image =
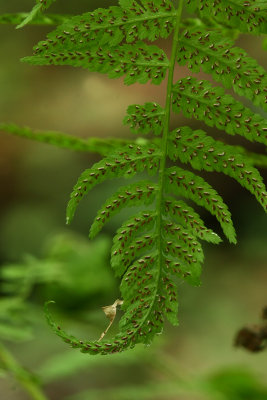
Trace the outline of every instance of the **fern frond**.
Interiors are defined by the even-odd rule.
[[[51,6],[51,4],[55,2],[57,0],[36,0],[36,4],[31,11],[27,16],[17,27],[18,29],[23,27],[29,23],[41,12],[47,9]]]
[[[236,235],[228,208],[221,197],[202,177],[198,176],[191,172],[182,169],[178,167],[172,167],[165,170],[165,174],[166,178],[165,185],[166,192],[176,195],[185,197],[192,200],[197,204],[207,209],[211,214],[216,216],[217,220],[219,221],[224,232],[229,241],[236,244]]]
[[[182,111],[185,116],[191,118],[193,117],[204,122],[209,126],[214,126],[232,135],[240,135],[251,141],[255,141],[267,145],[267,127],[266,120],[259,115],[254,113],[249,109],[229,95],[225,93],[223,88],[212,86],[209,81],[200,81],[195,78],[190,77],[179,80],[173,87],[173,109],[176,113]]]
[[[130,129],[132,133],[138,134],[140,133],[147,134],[151,132],[156,135],[160,135],[162,132],[163,119],[165,114],[165,110],[161,106],[156,103],[146,103],[143,105],[130,105],[127,110],[127,114],[123,121],[124,125],[130,125]]]
[[[192,167],[198,170],[214,171],[221,172],[233,178],[252,193],[263,207],[267,212],[267,196],[266,189],[259,171],[253,167],[248,157],[243,154],[237,152],[236,146],[230,146],[214,139],[201,130],[194,131],[188,127],[182,127],[170,133],[169,139],[168,154],[173,161],[179,160],[184,163],[190,163]]]
[[[206,73],[211,74],[214,80],[222,82],[225,87],[229,88],[233,88],[238,95],[247,97],[257,106],[261,107],[267,111],[267,77],[265,69],[257,64],[256,60],[248,56],[246,52],[242,49],[237,47],[233,47],[234,43],[230,40],[222,37],[221,31],[208,31],[203,28],[196,27],[196,28],[185,31],[179,42],[177,57],[178,65],[187,65],[195,73],[199,72],[201,68]]]
[[[204,223],[198,214],[189,206],[184,202],[180,200],[175,200],[168,196],[165,200],[165,211],[166,215],[176,222],[180,224],[195,236],[201,239],[212,243],[217,244],[221,242],[221,238],[215,233],[211,230],[205,227]]]
[[[225,92],[222,87],[214,87],[208,82],[189,77],[173,83],[176,60],[182,65],[187,65],[196,73],[201,67],[227,88],[233,87],[238,95],[244,96],[255,104],[266,109],[265,87],[266,83],[265,71],[242,50],[234,46],[234,41],[222,38],[230,33],[236,37],[239,33],[229,27],[238,20],[241,31],[264,32],[267,23],[263,16],[267,8],[260,0],[185,0],[188,12],[196,12],[205,18],[182,21],[184,0],[180,0],[176,10],[171,0],[119,0],[119,6],[100,9],[67,20],[34,48],[34,55],[23,60],[36,65],[71,65],[106,74],[112,79],[124,76],[126,85],[149,82],[160,84],[169,68],[165,105],[164,109],[156,103],[134,104],[129,107],[124,121],[134,133],[163,135],[141,144],[123,145],[119,148],[111,151],[106,157],[82,173],[72,192],[67,211],[67,223],[71,220],[81,199],[97,184],[118,177],[133,177],[136,173],[145,171],[152,175],[159,171],[157,184],[149,181],[143,181],[120,187],[100,208],[90,230],[90,237],[95,236],[112,216],[125,207],[150,205],[149,209],[140,211],[125,222],[118,230],[114,238],[111,257],[111,264],[117,276],[121,276],[121,289],[124,314],[120,322],[120,332],[110,341],[88,341],[84,342],[68,335],[55,324],[46,306],[47,319],[56,334],[71,345],[91,354],[104,354],[122,351],[139,343],[150,343],[154,335],[162,331],[164,318],[169,319],[173,324],[177,324],[177,291],[173,279],[178,278],[199,286],[201,269],[204,257],[199,239],[218,244],[221,239],[205,226],[198,214],[183,201],[174,196],[184,197],[205,208],[216,217],[230,242],[236,243],[236,237],[230,213],[221,196],[200,176],[176,166],[167,169],[167,158],[189,164],[195,169],[222,172],[232,177],[253,193],[266,210],[267,196],[260,174],[253,166],[252,160],[234,146],[229,146],[215,140],[202,131],[193,131],[185,126],[169,134],[171,109],[177,112],[182,111],[186,117],[194,117],[233,135],[239,134],[251,141],[267,144],[267,126],[263,117],[254,113]],[[168,37],[173,29],[174,33],[170,61],[162,49],[144,42]],[[84,150],[87,143],[71,139],[71,143],[63,145]],[[182,37],[179,32],[186,26],[190,29]],[[56,143],[62,143],[61,138],[56,137]],[[48,140],[47,136],[41,136],[40,140]]]
[[[214,19],[223,25],[225,24],[243,32],[248,32],[254,34],[267,33],[267,21],[266,19],[267,5],[265,0],[199,0],[199,8],[201,17],[208,17],[212,16]]]
[[[15,124],[10,124],[0,123],[0,131],[12,134],[19,137],[30,139],[35,141],[52,145],[58,147],[78,151],[88,152],[95,153],[103,155],[108,155],[111,151],[128,144],[133,143],[126,140],[113,138],[109,139],[101,139],[92,137],[85,139],[54,131],[35,131],[28,127],[21,127]]]
[[[95,45],[91,47],[87,45],[80,49],[73,51],[66,49],[59,50],[55,47],[50,51],[46,51],[42,54],[23,58],[22,61],[35,65],[68,65],[85,68],[91,71],[107,74],[112,79],[126,75],[124,82],[127,86],[137,82],[142,84],[147,83],[150,79],[153,84],[159,85],[165,77],[166,71],[169,65],[169,62],[163,50],[153,45],[148,45],[142,42],[138,42],[130,45],[123,45],[117,48],[111,48],[107,45],[100,47]]]
[[[114,47],[123,42],[133,43],[139,40],[147,39],[153,41],[160,37],[165,38],[169,36],[173,29],[173,19],[175,18],[176,12],[171,1],[167,0],[158,0],[154,1],[144,0],[140,2],[133,0],[121,0],[118,6],[113,6],[105,9],[101,8],[95,10],[78,16],[72,17],[54,31],[48,34],[47,40],[39,43],[34,49],[38,55],[47,51],[53,52],[54,49],[63,50],[67,47],[70,51],[85,48],[91,48],[94,43],[102,46],[106,44],[110,47]]]
[[[26,24],[35,25],[57,25],[61,24],[71,17],[70,15],[52,14],[36,14],[33,19]],[[28,17],[28,13],[21,12],[23,13],[20,13],[4,14],[0,15],[0,24],[5,24],[20,25]]]
[[[159,164],[160,150],[156,147],[152,145],[150,146],[145,146],[129,145],[129,146],[121,149],[113,153],[108,157],[103,159],[91,168],[84,171],[79,178],[76,185],[74,187],[67,209],[67,223],[69,223],[72,219],[79,201],[84,197],[84,195],[96,185],[108,179],[119,177],[133,177],[137,172],[141,172],[146,169],[150,175],[156,174]]]
[[[101,230],[105,224],[109,221],[111,217],[118,213],[121,209],[127,207],[131,207],[150,204],[154,201],[156,194],[158,190],[158,185],[156,185],[152,182],[146,181],[137,182],[127,186],[120,187],[118,191],[107,200],[104,205],[100,208],[94,221],[91,227],[89,236],[92,240]]]

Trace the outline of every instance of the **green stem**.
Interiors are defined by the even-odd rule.
[[[0,343],[0,358],[1,366],[7,371],[12,373],[15,378],[34,400],[48,400],[46,396],[43,393],[37,382],[34,377],[21,366],[15,359],[11,353],[7,350],[5,346]]]
[[[158,235],[160,254],[160,265],[162,265],[162,249],[163,245],[161,236],[163,219],[162,218],[162,213],[163,191],[164,185],[165,171],[167,152],[167,145],[169,130],[170,123],[171,105],[172,96],[173,78],[179,39],[179,31],[181,22],[181,18],[184,0],[180,0],[177,12],[176,22],[173,37],[172,48],[169,68],[166,99],[165,108],[165,116],[163,126],[163,133],[162,140],[161,144],[162,154],[160,162],[159,181],[159,190],[157,206],[158,214],[157,227],[158,231]]]
[[[33,20],[29,21],[29,23],[27,24],[34,25],[58,25],[63,23],[68,19],[72,17],[71,15],[50,14],[42,15],[44,14],[40,14],[36,16],[35,16]],[[16,13],[10,14],[12,13],[8,14],[4,14],[0,15],[0,24],[12,24],[19,25],[25,20],[28,15],[28,13]]]

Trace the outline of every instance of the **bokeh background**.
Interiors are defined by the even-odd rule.
[[[119,283],[113,276],[108,259],[113,234],[130,212],[125,212],[111,221],[100,237],[92,242],[87,238],[90,225],[99,206],[120,182],[110,182],[95,188],[79,207],[71,227],[65,227],[65,210],[69,195],[80,173],[98,160],[99,156],[72,152],[10,136],[0,131],[0,248],[1,281],[0,336],[9,350],[24,367],[29,370],[43,383],[48,398],[52,400],[70,399],[135,399],[150,398],[190,400],[209,398],[199,382],[203,378],[217,379],[225,390],[230,390],[222,399],[267,399],[267,391],[249,396],[249,389],[244,390],[239,397],[231,392],[232,375],[246,382],[252,381],[267,382],[267,352],[252,354],[233,347],[235,333],[245,324],[258,322],[262,308],[267,305],[267,219],[263,211],[252,196],[231,179],[218,174],[204,174],[223,196],[232,213],[238,236],[238,245],[229,245],[225,240],[220,246],[204,245],[206,257],[200,289],[179,282],[180,307],[179,312],[180,326],[176,329],[167,324],[164,333],[148,348],[141,345],[127,353],[109,357],[83,355],[69,348],[53,334],[45,322],[42,309],[44,301],[54,299],[57,303],[53,311],[68,331],[86,339],[96,339],[108,324],[100,307],[112,303],[119,295]],[[155,101],[164,106],[165,82],[160,87],[137,84],[125,88],[122,80],[110,80],[101,75],[69,67],[34,67],[20,62],[20,57],[32,54],[32,48],[52,27],[27,26],[22,30],[15,30],[14,26],[2,25],[0,29],[0,122],[12,122],[35,129],[55,130],[83,137],[133,137],[122,123],[128,104]],[[2,371],[0,377],[0,398],[4,400],[25,400],[29,398],[12,375]],[[50,11],[76,14],[107,5],[105,1],[73,1],[58,0]],[[242,34],[237,42],[263,66],[267,67],[267,53],[262,50],[262,39]],[[32,7],[32,0],[0,1],[0,13],[27,11]],[[261,152],[263,148],[206,128],[209,133],[230,143],[245,144],[248,149]],[[195,128],[205,126],[199,122],[186,120],[179,115],[172,118],[172,128],[188,123]],[[202,210],[202,215],[208,226],[221,233],[216,221]],[[176,78],[187,76],[186,68],[176,68]],[[169,41],[160,43],[169,52]],[[115,323],[109,335],[115,334],[117,327]],[[267,171],[261,170],[263,175],[267,184]],[[11,292],[15,300],[10,306]]]

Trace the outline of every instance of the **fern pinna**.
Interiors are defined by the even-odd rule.
[[[251,192],[267,212],[267,193],[261,177],[252,160],[241,147],[224,144],[199,129],[195,131],[186,126],[170,131],[170,114],[182,112],[186,117],[198,119],[231,135],[240,135],[253,142],[267,144],[267,128],[262,109],[256,113],[224,90],[231,88],[238,95],[244,97],[257,107],[267,110],[266,89],[267,78],[264,69],[241,48],[236,47],[227,34],[231,30],[254,34],[267,33],[267,2],[259,0],[179,0],[177,9],[171,0],[119,0],[119,5],[100,9],[67,19],[34,48],[34,55],[23,60],[38,65],[71,65],[106,74],[111,78],[124,77],[125,84],[144,83],[160,84],[168,75],[165,107],[152,103],[129,106],[124,122],[134,133],[141,134],[153,133],[162,137],[149,140],[145,144],[127,143],[112,149],[106,157],[83,172],[73,190],[67,209],[67,223],[71,222],[79,202],[94,186],[109,179],[121,177],[129,178],[145,170],[149,175],[156,175],[157,179],[136,182],[123,186],[106,201],[100,209],[91,227],[90,238],[94,237],[113,215],[125,207],[143,206],[143,210],[126,221],[115,235],[111,258],[111,265],[116,275],[121,277],[121,290],[124,314],[120,322],[120,330],[114,339],[99,341],[81,341],[69,335],[57,326],[46,307],[48,322],[54,330],[64,341],[86,353],[103,354],[118,352],[140,343],[150,343],[154,336],[162,331],[165,317],[173,324],[177,325],[177,292],[175,277],[183,279],[194,285],[200,285],[201,266],[204,257],[200,241],[219,243],[221,238],[205,226],[199,215],[180,198],[188,199],[205,208],[217,218],[225,235],[233,244],[237,240],[229,210],[223,199],[202,177],[187,169],[188,164],[195,170],[218,171],[230,176]],[[211,82],[188,76],[174,82],[174,70],[180,66],[188,67],[194,73],[201,71],[211,75],[221,86],[214,86]],[[163,49],[148,43],[160,38],[167,38],[172,34],[172,53],[169,60]],[[185,13],[195,13],[199,18],[182,18]],[[167,158],[175,165],[167,167]],[[36,1],[39,8],[42,1]]]

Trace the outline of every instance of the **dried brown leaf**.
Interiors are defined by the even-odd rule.
[[[123,304],[123,301],[119,299],[118,299],[111,305],[102,307],[103,310],[110,322],[108,326],[105,330],[101,335],[98,341],[101,341],[104,337],[108,331],[112,324],[115,318],[117,310],[117,307]]]

